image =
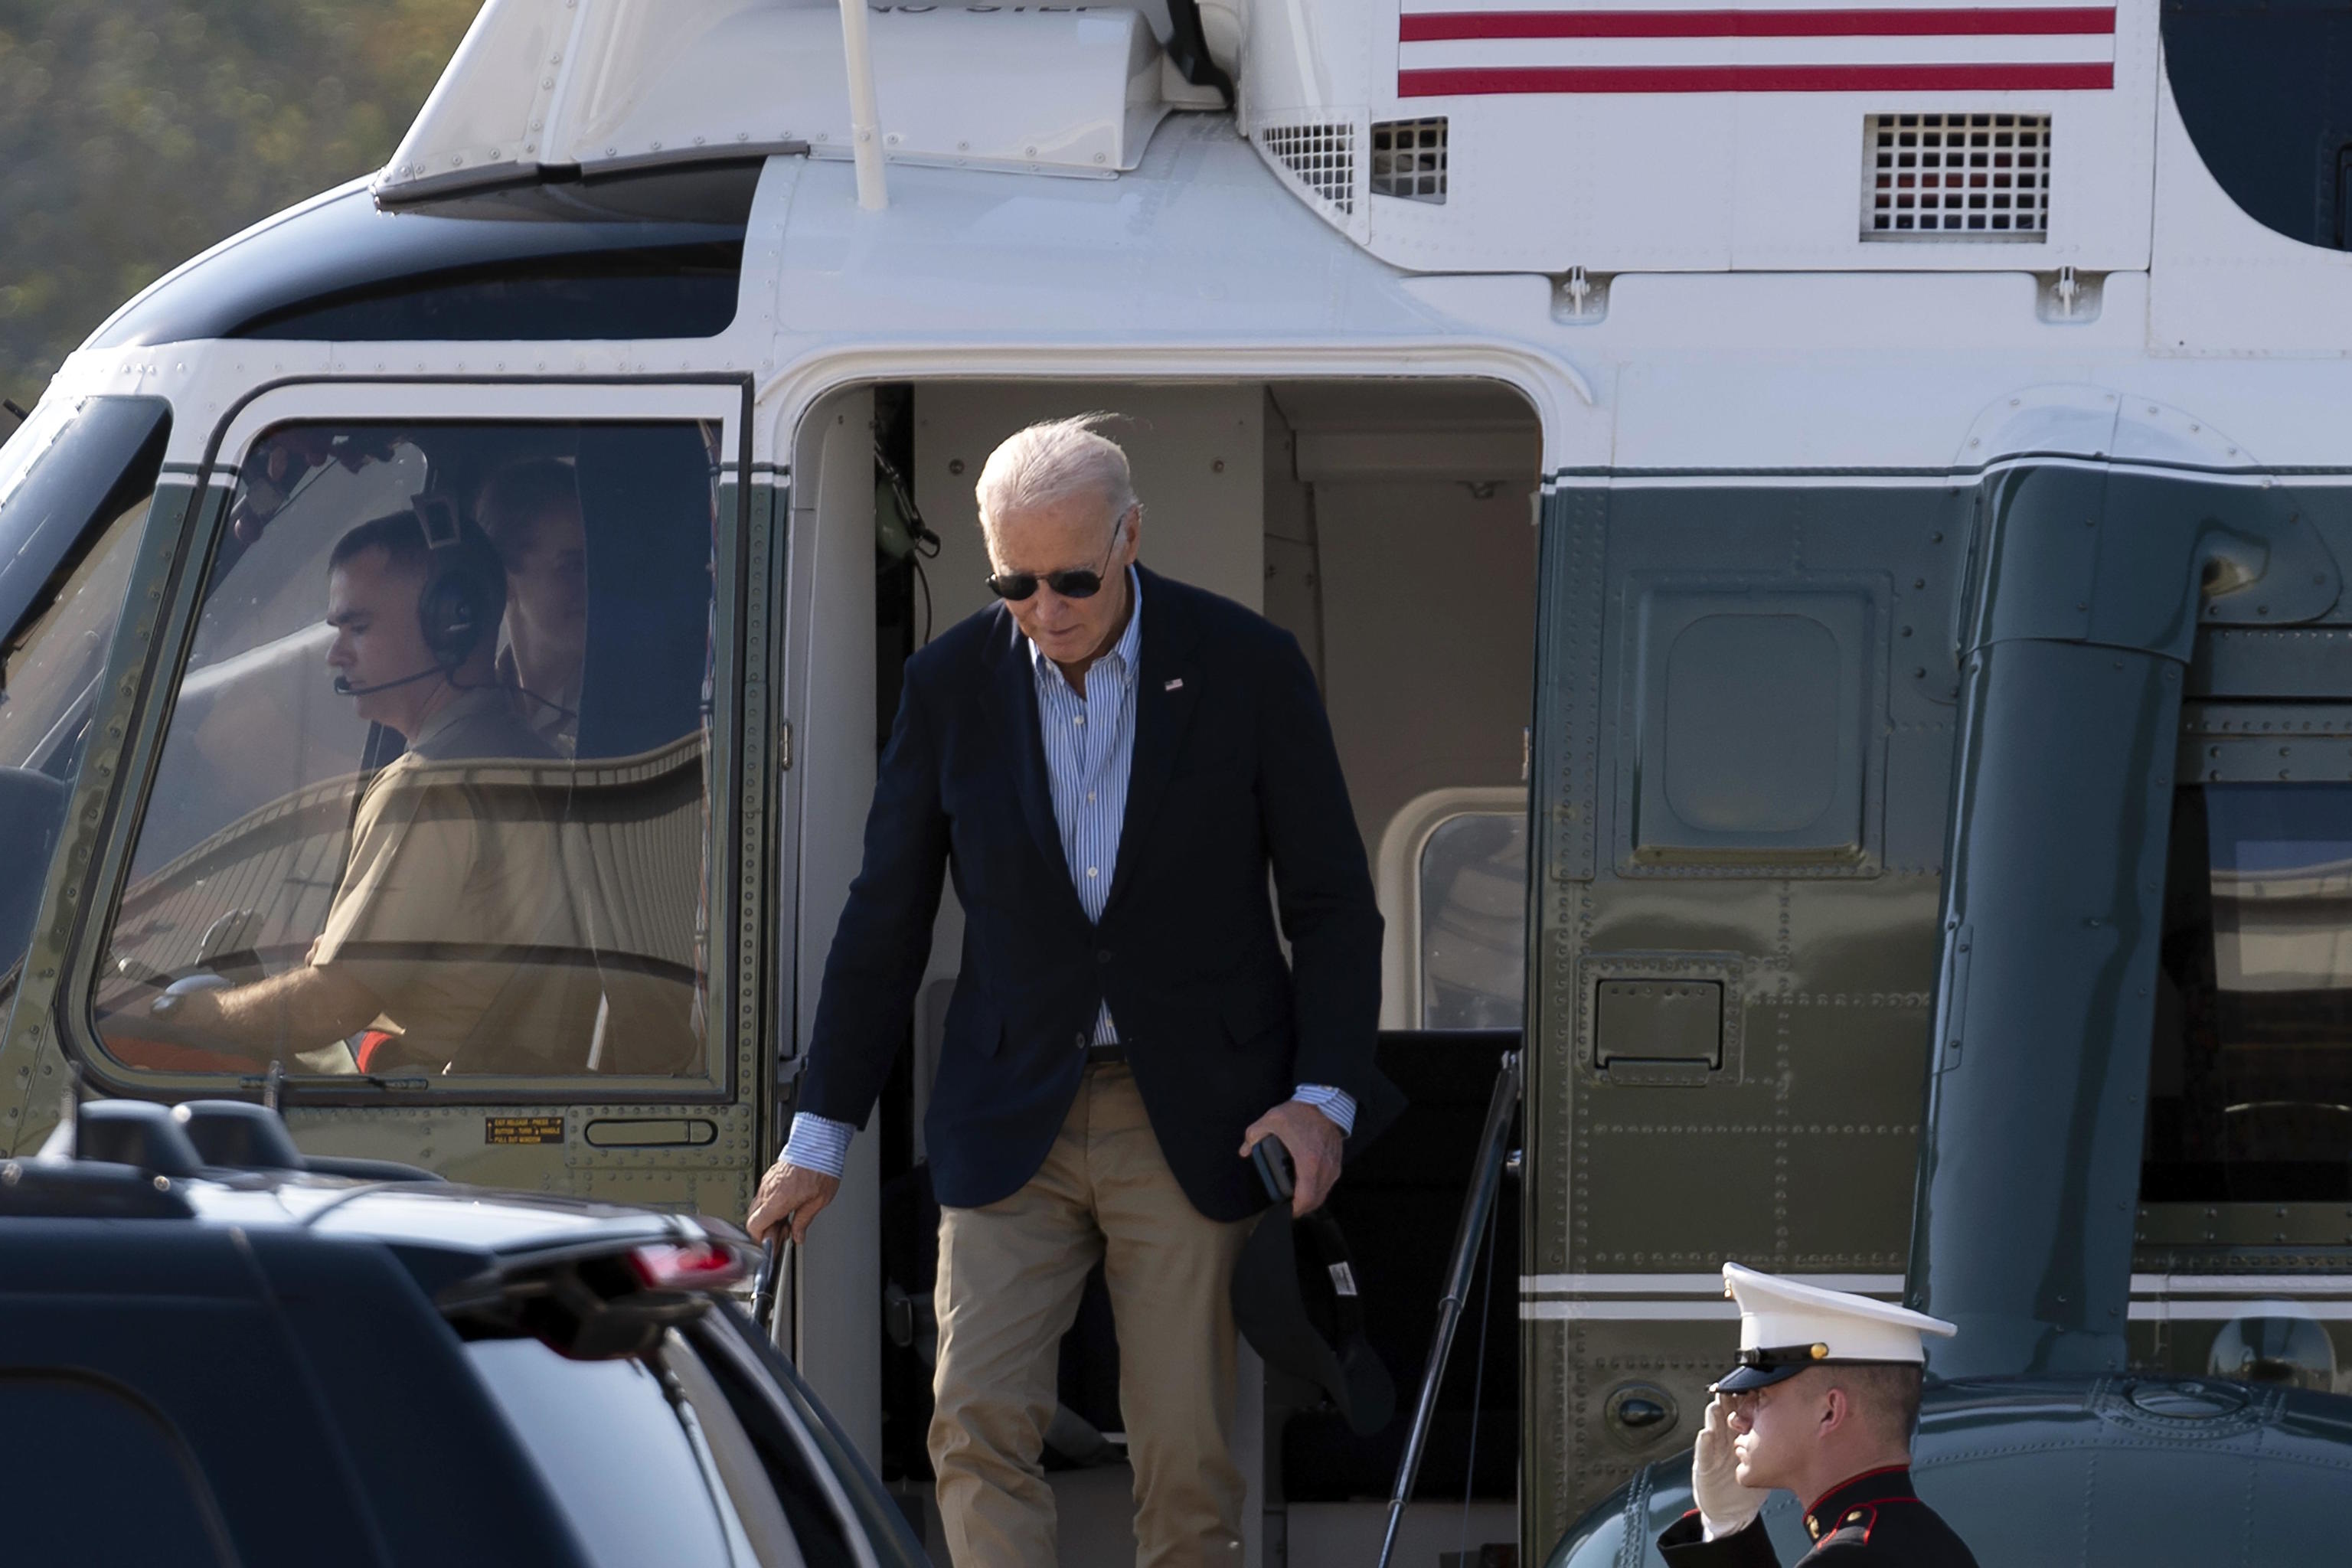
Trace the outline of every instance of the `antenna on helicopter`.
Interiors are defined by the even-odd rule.
[[[867,211],[882,210],[887,204],[883,166],[883,147],[865,0],[840,0],[852,124],[852,134],[858,205]]]

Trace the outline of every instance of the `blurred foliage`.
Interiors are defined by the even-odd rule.
[[[63,358],[122,302],[173,266],[283,206],[381,166],[390,155],[470,22],[480,0],[0,0],[0,392],[28,406]]]

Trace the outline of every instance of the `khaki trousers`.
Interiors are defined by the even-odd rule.
[[[1126,1066],[1091,1065],[1042,1170],[1013,1195],[983,1207],[943,1210],[935,1302],[940,1327],[935,1417],[928,1436],[947,1542],[955,1568],[1051,1568],[1056,1560],[1055,1504],[1039,1460],[1056,1398],[1057,1344],[1074,1320],[1087,1273],[1103,1260],[1121,1350],[1120,1402],[1135,1477],[1137,1560],[1141,1568],[1238,1565],[1244,1483],[1229,1452],[1235,1389],[1235,1338],[1228,1285],[1248,1224],[1212,1222],[1192,1206],[1167,1165]]]

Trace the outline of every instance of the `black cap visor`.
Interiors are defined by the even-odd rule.
[[[1802,1345],[1765,1350],[1744,1350],[1739,1352],[1741,1364],[1714,1383],[1711,1390],[1720,1393],[1739,1393],[1769,1386],[1791,1378],[1810,1366],[1821,1365],[1894,1365],[1923,1367],[1923,1363],[1886,1361],[1870,1358],[1841,1358],[1830,1353],[1826,1346]]]
[[[1790,1379],[1806,1368],[1827,1361],[1829,1354],[1826,1345],[1810,1343],[1799,1345],[1742,1350],[1738,1352],[1739,1365],[1712,1384],[1717,1393],[1737,1393],[1768,1386]]]
[[[1729,1394],[1752,1391],[1792,1378],[1812,1363],[1809,1361],[1771,1367],[1758,1365],[1742,1365],[1725,1374],[1712,1385],[1714,1392]]]

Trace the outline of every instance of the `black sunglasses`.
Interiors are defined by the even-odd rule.
[[[1059,596],[1071,599],[1091,598],[1101,590],[1111,555],[1116,552],[1120,530],[1128,515],[1123,512],[1114,522],[1113,535],[1103,568],[1058,571],[1042,574],[1024,573],[995,574],[984,579],[993,594],[1009,602],[1023,602],[1033,596],[1042,580]]]

